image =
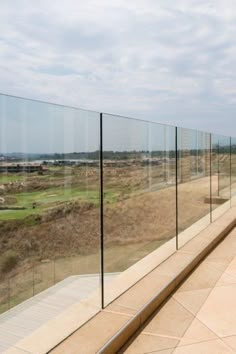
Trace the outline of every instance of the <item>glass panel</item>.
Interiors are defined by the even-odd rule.
[[[175,202],[176,198],[175,181],[175,128],[147,122],[108,115],[103,115],[104,178],[104,253],[105,265],[105,304],[109,303],[117,296],[131,286],[150,269],[163,260],[163,254],[167,257],[175,251],[176,220],[176,211]],[[162,257],[158,252],[160,247],[165,245],[166,249],[162,248]],[[133,277],[128,277],[129,271],[133,271]]]
[[[99,287],[100,252],[99,169],[99,114],[91,112],[0,95],[0,244],[0,310],[5,311],[8,307],[9,299],[11,308],[36,294],[44,297],[51,296],[58,307],[56,315],[74,303],[91,296]],[[99,310],[101,302],[97,291],[92,300],[94,311]],[[10,277],[10,286],[7,285]]]
[[[5,277],[4,281],[1,277],[0,286],[0,313],[2,313],[10,309],[10,283],[9,278]]]
[[[41,263],[36,263],[33,268],[33,294],[35,295],[49,288],[56,283],[55,270],[55,264],[54,260],[47,259],[40,262]]]
[[[210,136],[209,134],[193,130],[178,128],[177,134],[178,138],[178,209],[179,247],[186,243],[189,239],[193,237],[210,223]],[[188,229],[191,227],[191,231]]]
[[[19,272],[19,266],[14,272],[15,274],[11,276],[10,281],[10,308],[11,308],[21,303],[34,295],[34,282],[33,267],[27,264],[28,265],[24,267],[24,271]]]
[[[225,136],[217,135],[212,135],[212,200],[213,220],[214,220],[224,213],[230,206],[230,138]]]
[[[232,182],[231,189],[231,193],[232,199],[231,203],[233,207],[234,206],[236,205],[236,138],[232,138],[231,141],[231,184]]]

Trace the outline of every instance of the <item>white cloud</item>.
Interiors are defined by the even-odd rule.
[[[0,91],[6,93],[104,111],[153,119],[163,122],[216,131],[232,134],[232,125],[236,128],[234,121],[236,84],[236,70],[235,66],[236,52],[235,46],[236,30],[236,0],[215,1],[191,0],[132,0],[128,1],[120,0],[86,0],[31,1],[27,0],[1,0],[0,9]]]

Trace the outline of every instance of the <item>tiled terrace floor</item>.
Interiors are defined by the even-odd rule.
[[[234,229],[206,259],[201,263],[172,296],[152,318],[128,344],[120,353],[135,354],[147,353],[168,354],[219,354],[236,353],[236,229]]]

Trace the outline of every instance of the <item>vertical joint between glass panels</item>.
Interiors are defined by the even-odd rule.
[[[230,207],[232,207],[232,137],[230,137]]]
[[[179,128],[175,127],[175,162],[176,168],[175,168],[176,186],[176,250],[180,249],[179,248],[178,236],[179,232],[178,217],[179,216],[178,209],[178,129]]]
[[[217,187],[218,194],[218,198],[220,195],[220,158],[219,160],[220,154],[220,142],[218,138],[217,151],[217,172],[218,180],[217,184],[218,182],[218,189]]]
[[[212,206],[213,208],[212,203],[212,134],[210,134],[210,151],[209,149],[210,157],[210,222],[212,223],[213,218],[212,217]]]
[[[104,309],[104,258],[104,198],[103,185],[104,187],[103,180],[103,115],[104,114],[100,113],[100,269],[101,275],[100,273],[101,285],[101,308]]]

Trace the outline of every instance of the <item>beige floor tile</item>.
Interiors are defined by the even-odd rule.
[[[228,346],[219,339],[215,340],[203,342],[186,346],[176,348],[173,352],[173,354],[230,354],[234,353]]]
[[[234,257],[234,258],[220,278],[217,283],[216,286],[222,286],[230,284],[236,284],[236,257]]]
[[[222,275],[227,266],[227,264],[223,263],[221,265],[217,263],[213,262],[204,262],[199,265],[189,277],[182,285],[178,290],[178,292],[185,291],[191,291],[201,289],[213,288],[219,279]]]
[[[236,241],[235,236],[236,238],[236,234],[235,232],[231,232],[224,240],[224,241],[220,243],[219,248],[222,249],[229,250],[231,251],[230,254],[235,255],[236,255],[236,250],[235,245],[236,247]]]
[[[157,350],[159,351],[154,351],[153,353],[153,351],[150,353],[144,353],[147,354],[172,354],[175,349],[176,348],[170,348],[172,349],[160,350],[162,351]]]
[[[236,336],[231,336],[229,337],[225,337],[221,339],[236,352]]]
[[[196,315],[206,300],[212,289],[210,288],[206,288],[208,289],[203,289],[191,291],[183,292],[176,292],[173,296],[173,298],[177,301],[185,308],[194,315]]]
[[[213,269],[223,273],[224,273],[227,268],[232,261],[232,259],[230,260],[223,260],[217,259],[216,261],[212,260],[205,259],[204,262],[205,263],[209,264],[212,268]]]
[[[236,294],[236,230],[234,230],[195,270],[173,295],[154,316],[144,328],[141,333],[124,352],[138,354],[156,353],[161,354],[224,354],[236,352],[236,308],[235,304]],[[177,341],[176,348],[167,347],[163,348],[155,339],[160,338]],[[188,252],[177,255],[185,261],[189,262],[191,258],[187,258],[190,254],[191,249],[186,246]],[[201,243],[196,241],[195,246],[201,248],[205,241],[201,239]],[[163,272],[169,275],[168,271],[165,267],[161,267]]]
[[[231,241],[235,242],[236,232],[236,228],[234,228],[229,234],[225,240],[233,240]],[[235,219],[236,208],[234,208],[234,217]]]
[[[192,344],[209,340],[218,339],[215,333],[214,333],[198,320],[194,319],[192,323],[184,334],[184,335],[178,345],[179,346],[183,346]]]
[[[217,287],[213,289],[206,301],[197,315],[197,318],[202,321],[205,325],[219,336],[231,336],[236,335],[236,308],[235,304],[236,294],[236,285],[230,285],[223,287]]]
[[[229,265],[232,260],[233,260],[234,256],[230,255],[227,256],[222,254],[222,258],[218,253],[218,255],[212,254],[212,255],[210,254],[206,259],[207,262],[212,262],[226,264],[226,266]]]
[[[225,272],[221,277],[216,284],[217,287],[222,286],[226,286],[232,284],[236,284],[236,276],[229,275],[229,274]]]
[[[143,333],[152,333],[158,335],[163,335],[175,337],[181,337],[185,332],[194,319],[194,316],[175,300],[172,298],[166,303],[148,324],[143,331]]]
[[[236,255],[236,246],[234,241],[225,239],[222,243],[217,246],[207,257],[206,260],[215,261],[223,260],[221,261],[223,262],[231,262],[232,260]]]
[[[156,336],[143,334],[140,334],[129,346],[128,348],[123,351],[123,353],[130,354],[137,354],[152,353],[156,351],[159,353],[164,350],[168,349],[172,349],[173,350],[176,346],[178,342],[179,341],[175,339]]]

